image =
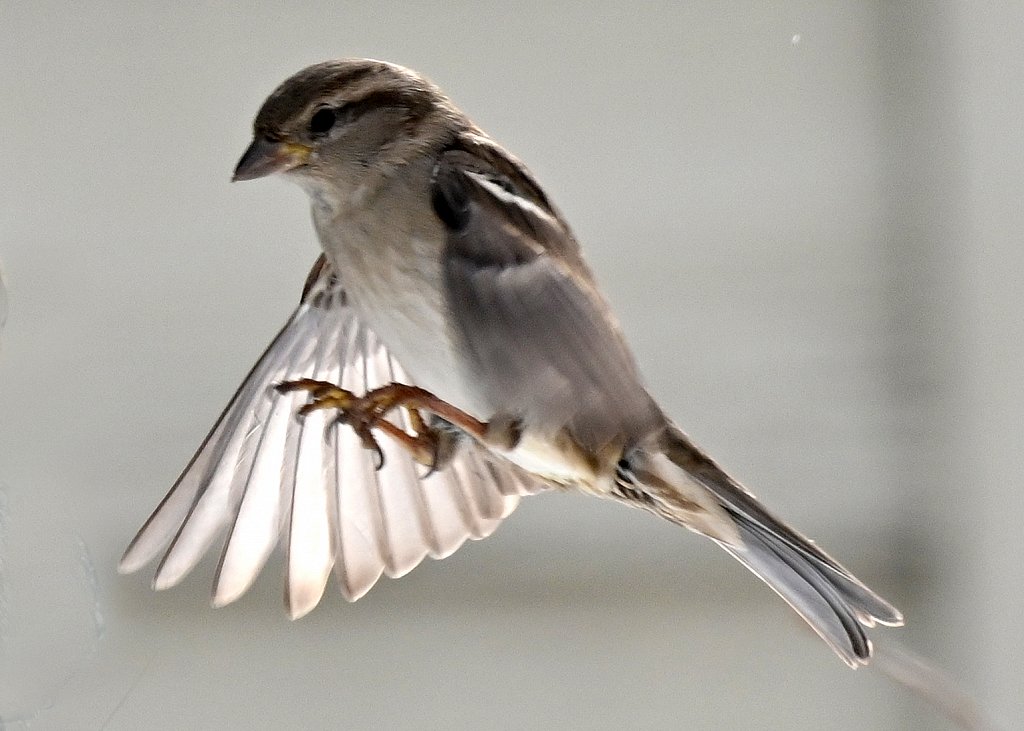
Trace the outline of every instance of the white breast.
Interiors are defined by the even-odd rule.
[[[384,344],[415,383],[454,405],[469,411],[473,401],[467,393],[460,376],[462,371],[445,317],[438,260],[429,261],[422,250],[426,248],[422,242],[413,240],[407,243],[404,262],[379,262],[385,271],[371,267],[374,271],[367,273],[363,267],[349,265],[343,277],[347,292],[360,317]],[[413,262],[419,262],[419,266],[408,266]],[[384,257],[393,258],[394,251]]]
[[[441,255],[445,233],[429,207],[429,197],[423,191],[394,191],[387,199],[398,201],[421,201],[420,206],[381,206],[381,198],[369,203],[354,195],[345,206],[318,207],[314,201],[313,218],[325,252],[343,282],[350,301],[363,321],[398,361],[414,383],[446,401],[482,419],[490,418],[486,405],[477,395],[472,379],[465,371],[445,315],[445,302],[442,287]]]

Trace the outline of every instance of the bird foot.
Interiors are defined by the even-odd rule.
[[[329,382],[310,379],[282,382],[275,387],[281,393],[304,391],[309,394],[309,401],[298,410],[298,416],[303,417],[315,411],[334,408],[339,414],[330,424],[345,424],[353,428],[365,448],[375,453],[377,470],[384,466],[384,454],[373,432],[379,430],[399,443],[419,463],[428,467],[427,476],[446,465],[454,451],[454,435],[427,425],[421,411],[433,413],[479,440],[486,432],[487,425],[423,389],[400,383],[391,383],[371,390],[362,396]],[[403,408],[407,414],[412,433],[385,418],[397,408]]]

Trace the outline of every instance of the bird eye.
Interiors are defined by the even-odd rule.
[[[335,109],[325,107],[316,111],[311,118],[309,124],[309,133],[313,136],[321,136],[326,134],[334,125],[336,121]]]

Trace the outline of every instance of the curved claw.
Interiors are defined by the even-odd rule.
[[[438,471],[441,465],[441,460],[440,439],[434,438],[429,440],[431,445],[431,455],[429,467],[426,472],[422,475],[421,479],[425,479],[428,478]]]
[[[349,414],[345,412],[340,412],[333,423],[347,425],[351,426],[356,434],[359,438],[364,449],[374,452],[375,456],[375,471],[382,469],[385,463],[385,455],[377,440],[374,436],[370,427],[364,419],[359,418],[355,419]]]
[[[375,440],[372,446],[375,453],[376,457],[375,471],[380,471],[384,467],[385,463],[385,456],[379,444]]]
[[[360,437],[364,449],[374,452],[375,456],[375,471],[380,471],[383,467],[385,463],[385,455],[378,441],[374,437],[367,427],[362,430],[357,430],[357,433]]]

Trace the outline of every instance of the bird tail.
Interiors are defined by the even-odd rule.
[[[660,436],[656,448],[638,450],[640,459],[630,466],[635,478],[655,500],[655,512],[713,539],[782,597],[849,666],[865,665],[871,656],[871,645],[864,630],[877,624],[900,626],[903,622],[901,613],[808,539],[788,526],[762,506],[753,495],[731,478],[674,426],[670,424]]]

